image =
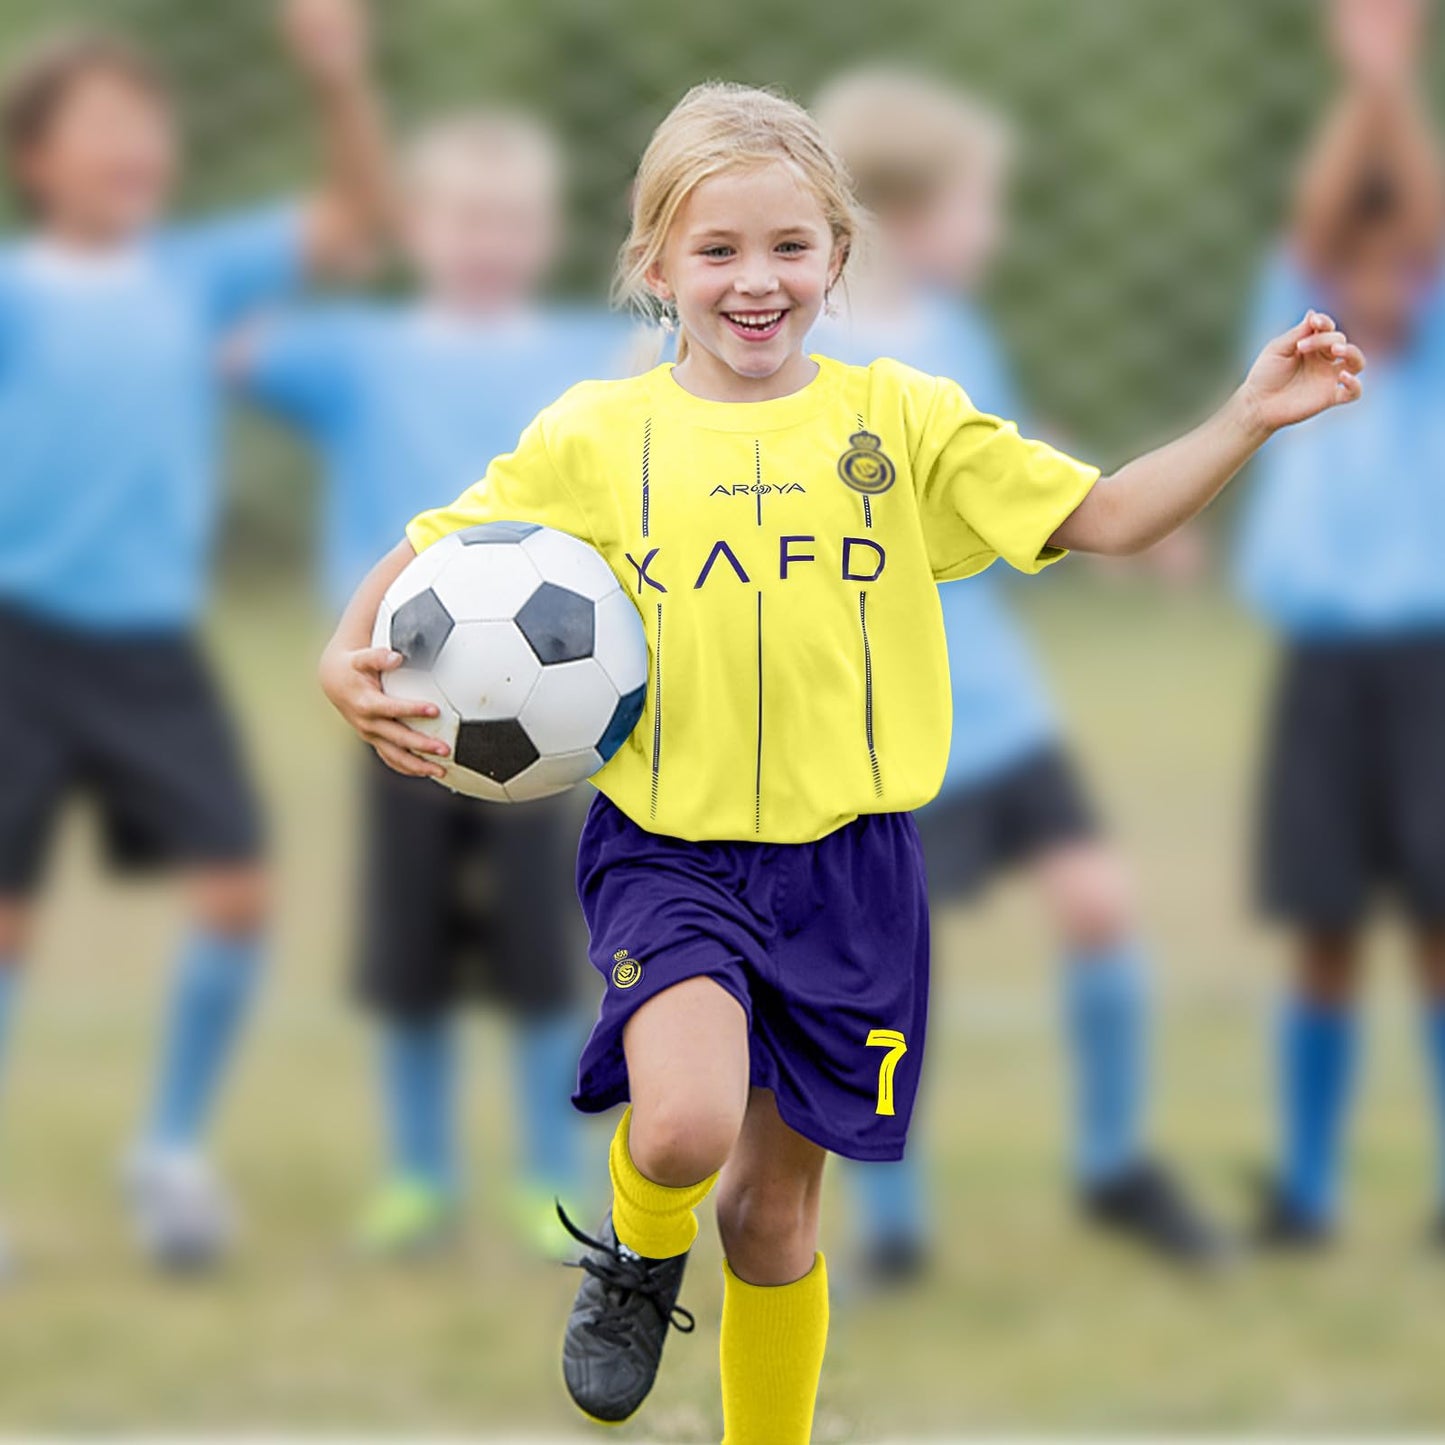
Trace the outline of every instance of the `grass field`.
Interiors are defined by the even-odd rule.
[[[454,1256],[410,1273],[378,1273],[350,1262],[339,1241],[374,1165],[374,1113],[360,1025],[340,994],[349,917],[350,747],[311,682],[319,628],[287,594],[229,594],[215,633],[220,659],[244,710],[277,825],[282,924],[274,976],[223,1120],[219,1148],[248,1208],[246,1247],[222,1279],[182,1285],[150,1279],[131,1256],[117,1207],[114,1164],[141,1100],[174,911],[168,889],[99,883],[84,823],[67,830],[5,1082],[0,1202],[27,1269],[0,1301],[0,1431],[343,1429],[373,1433],[462,1432],[508,1439],[576,1433],[557,1380],[556,1340],[575,1276],[517,1261],[487,1183],[508,1150],[497,1025],[478,1022],[467,1098],[476,1187],[466,1239]],[[819,1441],[985,1432],[1429,1430],[1445,1426],[1445,1262],[1421,1247],[1433,1161],[1398,947],[1384,935],[1374,991],[1366,1088],[1356,1137],[1348,1239],[1327,1261],[1258,1264],[1206,1284],[1179,1280],[1080,1232],[1063,1187],[1063,1094],[1048,940],[1025,887],[1009,885],[982,910],[944,926],[930,1044],[930,1104],[922,1133],[935,1144],[941,1252],[935,1277],[914,1296],[881,1304],[839,1303],[819,1409]],[[1228,1218],[1244,1218],[1246,1168],[1262,1159],[1269,1135],[1266,1029],[1280,948],[1248,921],[1242,848],[1267,654],[1257,635],[1215,598],[1161,598],[1134,582],[1070,581],[1028,597],[1082,752],[1136,871],[1160,965],[1157,1134]],[[714,1441],[721,1431],[716,1387],[717,1251],[706,1227],[685,1296],[701,1321],[694,1337],[672,1339],[666,1371],[642,1420],[607,1439]],[[847,1231],[835,1206],[828,1235],[840,1275]]]

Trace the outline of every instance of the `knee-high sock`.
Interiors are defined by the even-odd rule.
[[[1147,975],[1141,948],[1132,938],[1111,947],[1075,951],[1067,956],[1064,966],[1065,1009],[1073,1075],[1075,1134],[1075,1171],[1084,1187],[1102,1185],[1137,1161],[1140,1152],[1147,1083],[1148,1029]]]
[[[783,1286],[756,1286],[740,1280],[724,1261],[725,1288],[720,1346],[725,1445],[808,1445],[828,1330],[829,1310],[825,1258],[817,1252],[812,1270],[799,1280]]]
[[[578,1180],[579,1125],[569,1100],[575,1084],[581,1039],[577,1020],[571,1013],[537,1018],[524,1018],[516,1021],[513,1045],[513,1094],[522,1128],[524,1153],[521,1166],[528,1180],[565,1199],[574,1196]]]
[[[858,1227],[864,1246],[901,1241],[920,1243],[925,1241],[929,1231],[925,1195],[925,1172],[916,1145],[904,1159],[894,1162],[849,1163],[846,1172],[859,1214]]]
[[[718,1179],[716,1173],[691,1186],[675,1187],[658,1184],[640,1173],[629,1154],[628,1139],[632,1110],[629,1105],[619,1123],[609,1151],[609,1167],[613,1188],[613,1225],[620,1243],[643,1257],[658,1259],[679,1255],[689,1250],[699,1229],[694,1211]]]
[[[442,1014],[420,1019],[388,1019],[381,1028],[381,1073],[391,1172],[449,1193],[457,1187],[455,1144],[456,1049],[453,1022]]]
[[[1333,1216],[1337,1203],[1341,1147],[1353,1085],[1358,1047],[1358,1022],[1355,1009],[1347,1004],[1321,1004],[1298,996],[1286,1001],[1279,1024],[1279,1051],[1282,1142],[1280,1185],[1287,1202],[1308,1218],[1323,1221]]]
[[[161,1046],[160,1065],[146,1138],[148,1144],[165,1149],[187,1149],[195,1146],[206,1125],[261,969],[263,944],[261,934],[230,935],[194,927],[180,945],[172,980],[168,1019]]]
[[[1436,999],[1430,1002],[1424,1014],[1423,1028],[1430,1083],[1436,1141],[1436,1205],[1445,1211],[1445,1001]]]
[[[21,969],[18,959],[0,953],[0,1064],[3,1064],[5,1046],[9,1031],[10,1017],[14,1010],[20,985]]]

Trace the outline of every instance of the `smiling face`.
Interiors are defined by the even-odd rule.
[[[163,209],[174,179],[177,163],[177,143],[170,112],[160,97],[129,77],[102,67],[71,80],[42,131],[17,158],[18,173],[44,224],[62,233],[92,243],[122,242],[155,222]]]
[[[404,224],[406,249],[424,290],[435,301],[469,311],[484,312],[507,309],[534,298],[555,258],[560,240],[560,207],[552,178],[521,158],[482,159],[460,151],[437,157],[412,178]]]
[[[690,390],[722,400],[758,400],[788,394],[811,380],[813,369],[802,346],[843,263],[827,218],[816,195],[789,166],[780,161],[715,174],[692,189],[672,224],[661,257],[644,278],[657,296],[674,302],[689,346],[675,373]]]

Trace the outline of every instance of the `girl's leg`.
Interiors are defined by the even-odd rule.
[[[1124,866],[1113,849],[1093,839],[1051,849],[1038,860],[1037,876],[1063,948],[1062,988],[1074,1097],[1074,1166],[1078,1184],[1086,1190],[1106,1185],[1141,1163],[1146,1096],[1149,1031],[1146,959],[1138,936],[1132,898]]]
[[[701,977],[683,981],[650,999],[628,1022],[623,1035],[632,1103],[619,1126],[608,1157],[614,1192],[613,1224],[622,1243],[644,1257],[663,1258],[686,1252],[696,1235],[695,1207],[705,1197],[736,1142],[747,1109],[749,1064],[746,1016],[737,1001],[715,981]]]
[[[1435,927],[1419,929],[1416,940],[1416,955],[1422,1000],[1423,1040],[1427,1059],[1436,1136],[1436,1237],[1445,1243],[1445,928]]]
[[[201,870],[188,881],[192,920],[177,954],[170,986],[169,1016],[161,1044],[159,1065],[144,1143],[161,1152],[186,1152],[199,1147],[232,1056],[262,965],[264,926],[268,917],[267,880],[259,863]]]
[[[592,1418],[611,1423],[627,1419],[642,1403],[654,1383],[669,1323],[691,1330],[690,1316],[675,1306],[688,1254],[698,1229],[694,1210],[711,1189],[741,1130],[748,1100],[749,1060],[747,1018],[739,1003],[712,978],[693,977],[663,990],[638,1008],[624,1028],[623,1037],[632,1103],[620,1122],[608,1156],[614,1195],[610,1222],[579,1263],[585,1272],[567,1326],[563,1355],[564,1378],[575,1403]]]
[[[1352,1091],[1358,1042],[1357,995],[1360,959],[1358,937],[1352,932],[1307,931],[1300,938],[1295,989],[1282,1010],[1279,1040],[1282,1153],[1279,1177],[1280,1204],[1294,1217],[1310,1227],[1327,1226],[1336,1209],[1341,1147]]]
[[[808,1445],[828,1327],[828,1301],[825,1261],[817,1249],[820,1192],[826,1152],[786,1126],[770,1090],[753,1090],[740,1136],[721,1177],[716,1214],[725,1253],[725,1294],[720,1348],[726,1445]]]

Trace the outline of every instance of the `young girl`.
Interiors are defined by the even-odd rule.
[[[1241,389],[1203,426],[1107,478],[974,409],[958,385],[885,359],[857,368],[805,353],[802,342],[840,277],[863,224],[844,171],[806,111],[771,92],[711,83],[691,90],[657,130],[640,165],[618,287],[680,329],[677,361],[627,381],[582,383],[553,405],[452,505],[421,515],[357,590],[320,665],[323,686],[342,714],[398,772],[437,776],[445,747],[406,724],[431,708],[384,695],[377,676],[402,658],[367,645],[380,596],[416,553],[447,533],[488,519],[527,518],[582,536],[608,558],[640,607],[653,653],[650,698],[639,727],[603,770],[579,848],[578,879],[595,963],[610,985],[581,1064],[576,1104],[592,1112],[629,1099],[610,1152],[613,1209],[588,1248],[563,1350],[572,1399],[598,1421],[625,1420],[652,1388],[668,1324],[693,1327],[676,1301],[702,1200],[718,1185],[717,1220],[727,1259],[720,1357],[728,1445],[784,1445],[808,1440],[827,1328],[825,1263],[816,1250],[821,1175],[829,1151],[868,1161],[901,1158],[921,1064],[927,988],[927,916],[922,855],[910,813],[936,792],[946,762],[950,697],[936,580],[976,573],[999,557],[1032,572],[1074,548],[1121,554],[1146,547],[1201,510],[1273,430],[1359,396],[1363,355],[1315,312],[1264,350]]]
[[[359,581],[419,507],[480,471],[559,390],[580,378],[620,375],[630,327],[603,309],[544,305],[539,296],[564,237],[564,181],[559,150],[541,124],[522,114],[480,109],[431,121],[403,153],[397,206],[401,251],[418,286],[415,300],[314,305],[270,317],[231,351],[232,371],[254,401],[291,423],[321,454],[328,474],[322,548],[327,599],[339,614]],[[571,1246],[554,1213],[554,1199],[573,1199],[579,1182],[580,1122],[569,1106],[579,1032],[581,918],[570,876],[578,799],[562,796],[525,809],[478,809],[471,799],[389,771],[367,748],[364,752],[363,926],[358,937],[357,985],[380,1025],[379,1069],[388,1147],[388,1173],[363,1213],[357,1243],[369,1254],[409,1258],[440,1243],[457,1224],[463,1179],[454,1118],[461,1043],[456,1025],[461,1004],[479,992],[503,1009],[508,1020],[522,1160],[506,1181],[515,1223],[537,1247],[554,1255]],[[478,870],[494,885],[477,889]]]
[[[234,735],[197,641],[219,508],[217,348],[227,331],[314,275],[346,272],[370,248],[387,204],[363,13],[353,0],[283,0],[280,17],[328,142],[327,170],[311,197],[172,225],[166,216],[180,166],[180,131],[166,88],[144,54],[105,32],[61,36],[21,56],[0,97],[0,149],[26,228],[0,247],[0,674],[0,1036],[14,1005],[51,837],[66,800],[79,791],[99,809],[109,861],[127,870],[168,866],[184,873],[188,925],[177,952],[153,1102],[125,1172],[137,1234],[159,1262],[190,1267],[215,1258],[230,1236],[230,1205],[204,1154],[205,1135],[261,968],[269,909],[258,808]]]

